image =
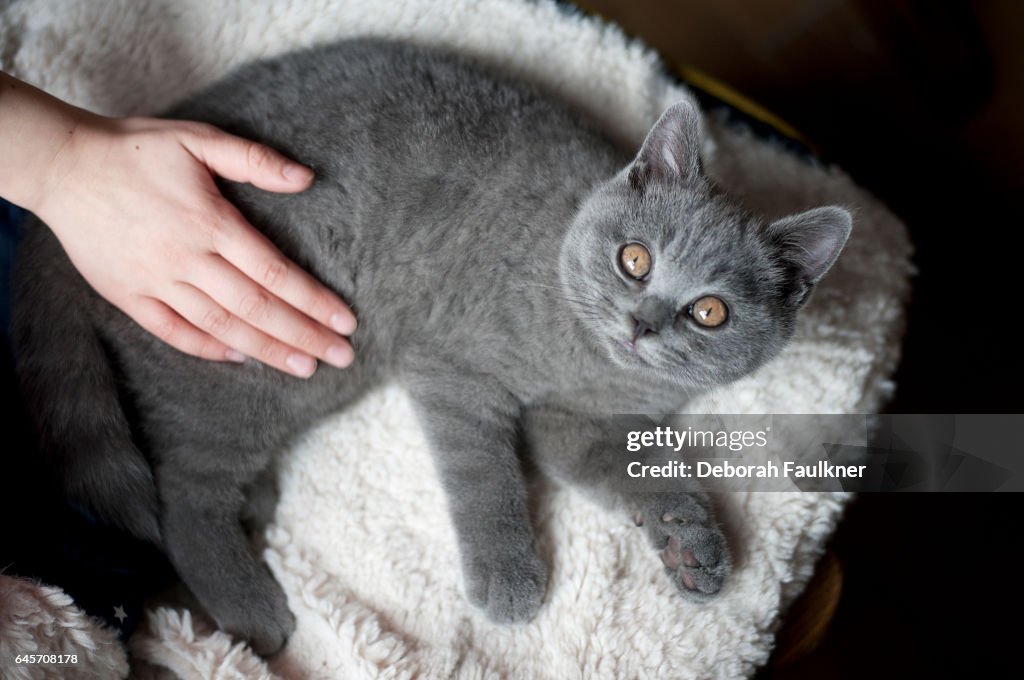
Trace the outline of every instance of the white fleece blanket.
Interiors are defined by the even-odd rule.
[[[181,608],[157,608],[131,643],[134,655],[186,678],[544,678],[731,678],[748,676],[768,659],[780,614],[804,586],[847,498],[839,494],[735,493],[724,499],[724,517],[739,566],[722,595],[706,607],[685,603],[676,594],[655,554],[628,521],[596,508],[570,490],[547,487],[539,494],[537,524],[544,554],[552,568],[548,600],[534,623],[515,627],[494,626],[466,604],[461,592],[456,548],[439,486],[406,396],[396,388],[384,387],[354,408],[306,434],[286,459],[277,524],[268,531],[267,561],[288,594],[299,627],[281,655],[266,663]],[[245,61],[341,37],[375,35],[451,46],[541,83],[604,122],[615,136],[635,146],[666,105],[688,94],[665,77],[657,56],[613,27],[542,0],[393,0],[377,3],[340,0],[279,1],[237,0],[20,0],[7,5],[0,0],[0,67],[80,105],[109,114],[155,113]],[[709,171],[752,208],[774,215],[834,202],[853,209],[856,226],[847,248],[812,300],[792,346],[757,374],[716,393],[692,410],[726,413],[857,413],[874,411],[890,396],[911,269],[906,229],[893,215],[836,169],[809,165],[760,140],[707,119]],[[123,667],[115,646],[93,645],[113,674]]]

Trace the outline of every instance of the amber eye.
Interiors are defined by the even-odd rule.
[[[728,310],[725,304],[721,299],[714,296],[705,296],[695,301],[691,306],[689,311],[690,315],[698,325],[711,328],[720,326],[728,319]]]
[[[646,247],[638,243],[631,243],[624,246],[620,254],[620,262],[624,272],[629,276],[636,279],[642,279],[651,271],[651,257],[650,253]]]

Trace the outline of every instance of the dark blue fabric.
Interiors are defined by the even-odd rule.
[[[28,578],[60,587],[86,612],[105,621],[126,640],[141,618],[144,599],[166,586],[172,572],[157,550],[112,527],[104,526],[86,512],[67,503],[35,447],[15,381],[10,340],[11,298],[11,272],[15,250],[24,230],[26,212],[0,199],[0,332],[3,347],[0,359],[0,432],[4,442],[0,450],[0,573]]]
[[[24,219],[26,215],[24,210],[0,198],[0,275],[0,324],[5,350],[9,347],[10,311],[10,277],[15,249],[22,235]]]

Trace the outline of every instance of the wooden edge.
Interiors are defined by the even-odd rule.
[[[776,637],[775,649],[768,667],[773,671],[785,668],[814,651],[820,644],[825,635],[838,606],[842,592],[843,572],[840,561],[833,552],[829,551],[822,557],[808,586],[793,604],[783,618],[783,624]]]

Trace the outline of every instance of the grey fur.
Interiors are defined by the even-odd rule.
[[[717,593],[731,566],[708,496],[686,485],[664,495],[615,489],[624,444],[606,434],[599,414],[675,411],[689,396],[747,374],[777,353],[792,333],[798,308],[838,254],[850,230],[850,215],[836,207],[770,223],[735,206],[701,172],[698,112],[684,102],[666,111],[635,160],[571,111],[534,89],[442,52],[387,42],[355,41],[295,54],[244,68],[173,112],[267,143],[316,168],[317,182],[303,195],[279,195],[225,182],[224,193],[289,256],[343,296],[359,311],[356,364],[344,371],[323,366],[306,382],[257,365],[214,364],[184,356],[151,337],[90,291],[46,228],[34,227],[21,251],[17,274],[16,344],[21,378],[46,451],[67,478],[69,493],[108,519],[162,545],[183,579],[222,627],[267,654],[281,647],[294,625],[282,591],[250,549],[242,523],[265,521],[270,509],[263,471],[296,434],[387,380],[406,385],[422,417],[457,532],[467,596],[495,621],[527,621],[537,612],[545,593],[546,567],[535,551],[518,453],[530,455],[542,469],[639,518],[683,596],[703,601]],[[686,315],[693,300],[712,293],[727,301],[730,317],[719,329],[700,328]],[[653,269],[645,282],[632,281],[617,265],[623,244],[644,242],[653,255]],[[655,317],[659,330],[628,346],[637,312]],[[259,492],[247,509],[246,492]]]

